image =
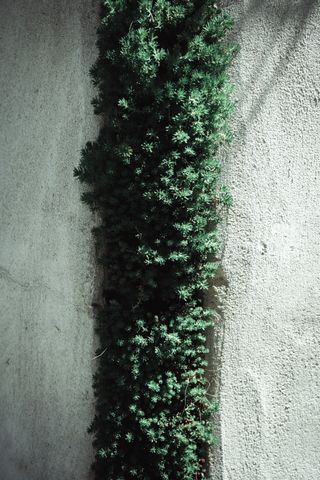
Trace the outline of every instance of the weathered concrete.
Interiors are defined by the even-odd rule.
[[[238,103],[234,123],[235,142],[225,164],[225,181],[231,188],[234,200],[224,228],[225,248],[218,288],[224,311],[220,332],[216,329],[215,356],[221,355],[220,385],[216,383],[221,403],[221,448],[214,452],[212,474],[213,480],[320,480],[320,389],[319,355],[320,321],[320,166],[319,104],[320,100],[320,0],[225,0],[236,19],[236,36],[242,48],[234,67],[233,75]],[[92,417],[92,395],[91,388],[93,329],[90,308],[94,274],[90,228],[92,221],[87,209],[79,203],[79,185],[71,177],[84,141],[95,136],[96,128],[90,104],[92,92],[87,72],[94,58],[95,22],[94,2],[83,0],[0,0],[0,117],[0,203],[1,207],[0,252],[1,315],[0,330],[0,480],[87,480],[92,454],[90,440],[85,431]]]
[[[225,176],[234,198],[234,207],[230,210],[225,227],[225,249],[223,259],[224,278],[219,287],[224,307],[224,335],[220,332],[220,340],[223,344],[220,395],[222,460],[216,462],[213,478],[220,480],[319,480],[320,476],[320,373],[319,366],[320,344],[320,139],[320,61],[320,0],[235,0],[226,2],[236,19],[236,36],[242,47],[234,67],[233,75],[238,103],[234,123],[235,141],[226,161]]]
[[[1,0],[0,5],[0,163],[0,203],[1,207],[0,250],[1,319],[0,324],[0,480],[87,480],[92,457],[91,440],[86,431],[92,417],[93,322],[90,307],[94,273],[90,230],[92,222],[88,209],[80,203],[80,187],[72,176],[73,167],[78,164],[80,149],[86,140],[94,136],[97,128],[90,103],[92,92],[88,71],[96,54],[94,46],[96,16],[90,0]]]

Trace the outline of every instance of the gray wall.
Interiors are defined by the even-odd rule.
[[[234,206],[229,212],[223,230],[225,242],[221,275],[216,287],[222,315],[213,341],[216,373],[215,391],[220,401],[220,447],[212,452],[212,479],[220,480],[320,480],[319,372],[320,288],[320,212],[319,134],[320,74],[320,0],[225,1],[236,20],[236,36],[242,47],[232,72],[238,106],[233,121],[235,140],[231,149],[226,153],[224,175],[234,197]],[[87,73],[95,55],[95,0],[1,0],[0,5],[0,191],[1,213],[0,244],[0,480],[87,480],[92,451],[86,429],[92,417],[93,322],[90,308],[95,271],[90,230],[93,220],[79,200],[80,187],[72,177],[72,169],[78,162],[80,147],[98,131],[90,104],[92,91]]]
[[[218,289],[224,309],[222,323],[217,331],[222,352],[220,382],[222,460],[216,452],[215,480],[320,480],[320,374],[319,367],[320,345],[320,75],[320,0],[253,0],[226,1],[236,20],[236,37],[242,46],[233,70],[237,110],[233,124],[235,140],[225,162],[225,182],[231,187],[235,206],[230,210],[224,230],[225,248],[223,259],[224,276]]]
[[[80,148],[96,131],[90,103],[92,93],[88,70],[96,53],[94,49],[96,16],[89,0],[0,0],[0,7],[0,202],[1,206],[0,249],[0,480],[87,480],[92,455],[91,440],[86,430],[92,418],[93,325],[90,306],[94,274],[92,246],[90,232],[92,221],[87,209],[79,202],[80,188],[72,176],[73,167],[78,163]]]

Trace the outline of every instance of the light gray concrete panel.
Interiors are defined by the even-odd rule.
[[[320,201],[320,2],[316,0],[241,1],[226,1],[236,20],[235,37],[242,47],[232,72],[237,108],[233,121],[235,140],[225,163],[225,182],[230,186],[234,200],[224,227],[225,249],[223,257],[224,287],[219,286],[224,308],[224,331],[220,325],[220,341],[223,345],[220,376],[221,458],[216,458],[213,478],[227,480],[320,480],[320,387],[319,357],[320,353]]]
[[[81,148],[88,139],[95,137],[97,128],[90,103],[93,93],[88,72],[96,54],[94,45],[95,39],[96,13],[90,1],[80,0],[1,0],[0,5],[0,217],[0,444],[0,480],[87,480],[92,456],[91,439],[86,431],[93,417],[92,381],[93,323],[90,307],[94,275],[93,249],[90,231],[93,221],[87,208],[80,203],[80,186],[72,176],[73,167],[78,164]]]

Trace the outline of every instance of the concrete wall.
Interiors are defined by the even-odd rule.
[[[91,440],[86,430],[92,418],[92,390],[93,324],[90,309],[91,296],[94,274],[92,245],[90,231],[92,220],[88,211],[79,201],[80,187],[72,176],[73,167],[78,163],[80,149],[86,140],[95,135],[96,129],[90,103],[92,92],[88,71],[96,54],[94,47],[96,15],[89,0],[0,0],[0,7],[0,203],[1,207],[0,252],[0,480],[87,480],[92,455]]]
[[[215,480],[320,480],[320,372],[319,368],[320,342],[320,64],[320,0],[230,0],[225,2],[236,19],[236,39],[241,43],[241,50],[233,69],[237,107],[234,123],[235,142],[225,161],[225,181],[231,187],[235,206],[230,210],[224,230],[225,248],[223,259],[223,275],[218,288],[224,309],[224,318],[217,332],[221,355],[220,389],[222,454],[218,450],[213,457],[216,466],[213,470]]]
[[[232,72],[238,103],[234,123],[235,142],[225,161],[225,181],[231,188],[234,200],[224,228],[225,246],[221,276],[216,284],[222,309],[220,326],[215,331],[213,367],[217,370],[215,388],[221,403],[220,416],[221,445],[212,454],[212,479],[220,480],[320,480],[319,339],[320,321],[320,197],[319,130],[320,77],[319,49],[320,0],[226,0],[226,4],[237,20],[235,34],[242,48]],[[92,218],[79,201],[80,187],[72,178],[72,167],[77,164],[81,146],[98,131],[90,104],[92,91],[87,73],[95,55],[95,0],[0,0],[0,169],[0,200],[1,204],[0,255],[1,320],[0,325],[0,480],[87,480],[92,454],[90,439],[85,432],[92,417],[91,377],[93,365],[93,326],[90,308],[94,276],[93,254],[90,233]]]

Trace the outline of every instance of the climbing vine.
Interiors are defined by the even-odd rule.
[[[219,186],[220,163],[217,158],[217,148],[231,137],[227,125],[232,106],[229,96],[230,86],[226,72],[236,48],[223,39],[232,26],[232,19],[211,0],[103,0],[98,38],[99,57],[91,71],[98,93],[94,101],[95,113],[102,116],[104,126],[95,142],[87,143],[75,175],[90,187],[82,199],[101,215],[101,225],[93,230],[103,253],[98,257],[106,273],[107,283],[103,292],[103,304],[96,313],[101,347],[97,353],[99,365],[95,377],[96,415],[90,430],[95,434],[96,458],[94,465],[97,480],[198,480],[207,478],[205,459],[208,446],[214,442],[212,415],[216,407],[208,395],[206,333],[212,324],[213,312],[203,304],[203,295],[217,268],[216,257],[220,249],[217,229],[222,207],[231,203],[227,189]]]

